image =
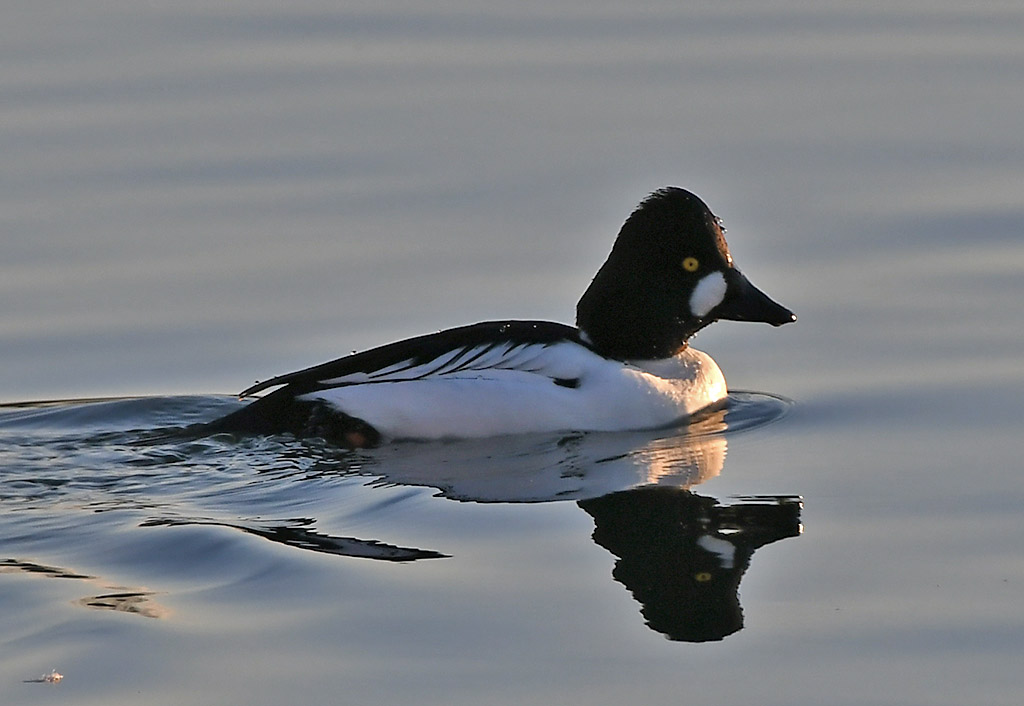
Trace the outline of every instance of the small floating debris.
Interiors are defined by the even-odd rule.
[[[65,677],[54,669],[52,669],[50,673],[42,675],[41,677],[34,679],[24,680],[28,683],[48,683],[53,684],[60,683],[63,679]]]

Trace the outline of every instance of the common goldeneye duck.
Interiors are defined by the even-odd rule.
[[[577,304],[577,327],[542,321],[495,321],[454,328],[393,343],[257,383],[239,394],[243,398],[270,388],[279,388],[233,413],[202,426],[202,433],[279,434],[320,438],[349,447],[375,446],[385,439],[463,438],[534,432],[638,430],[666,426],[726,399],[725,378],[712,358],[686,344],[696,331],[719,319],[764,322],[776,326],[795,321],[795,315],[752,285],[733,264],[721,222],[696,195],[677,187],[667,187],[649,195],[625,221],[607,259]]]

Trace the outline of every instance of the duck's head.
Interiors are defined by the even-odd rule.
[[[680,351],[695,332],[718,319],[763,322],[777,326],[797,320],[795,315],[760,291],[734,266],[720,221],[696,195],[677,187],[666,187],[647,197],[623,224],[610,255],[577,305],[577,325],[600,353],[622,359],[666,358]]]

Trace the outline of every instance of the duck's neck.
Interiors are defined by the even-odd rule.
[[[644,296],[642,290],[626,287],[595,286],[596,278],[578,303],[576,323],[594,349],[605,356],[622,360],[652,360],[672,357],[686,348],[690,336],[709,322],[699,320],[680,320],[666,313],[664,307]]]

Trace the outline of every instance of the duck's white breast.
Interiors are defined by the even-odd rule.
[[[727,393],[724,377],[711,357],[690,347],[671,359],[624,363],[606,359],[577,344],[567,342],[544,346],[530,346],[529,356],[521,352],[485,369],[461,370],[418,378],[343,385],[303,395],[303,400],[322,400],[345,413],[366,421],[388,438],[462,438],[551,431],[608,431],[652,428],[666,425],[723,399]]]

